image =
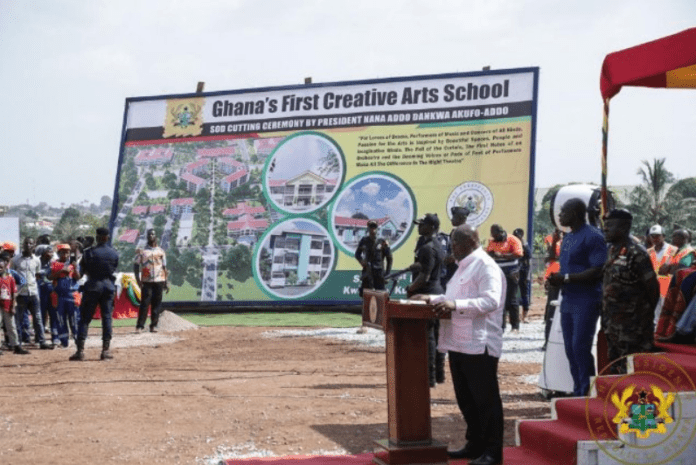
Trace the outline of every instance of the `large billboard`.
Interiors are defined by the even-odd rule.
[[[121,269],[131,271],[135,250],[146,245],[146,230],[154,228],[166,253],[172,291],[165,298],[172,302],[221,302],[245,305],[274,304],[342,304],[359,302],[360,266],[354,256],[358,241],[366,234],[369,219],[378,222],[378,234],[388,240],[393,253],[395,271],[411,265],[418,234],[412,221],[425,213],[438,213],[444,232],[449,232],[450,207],[461,204],[473,210],[467,221],[479,228],[484,239],[492,223],[499,223],[510,232],[519,226],[531,231],[538,68],[517,69],[359,81],[127,99],[111,226],[114,246],[121,252]],[[404,275],[393,292],[400,297],[410,277]]]

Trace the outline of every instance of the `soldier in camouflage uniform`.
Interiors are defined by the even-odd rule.
[[[632,216],[628,211],[622,209],[611,211],[604,223],[604,232],[606,240],[610,244],[608,259],[603,268],[603,300],[601,324],[607,340],[609,358],[613,361],[634,353],[649,352],[653,351],[654,329],[654,309],[659,299],[659,285],[657,277],[646,249],[631,240],[629,234],[632,222]],[[625,358],[620,361],[613,364],[611,370],[615,374],[626,374]]]

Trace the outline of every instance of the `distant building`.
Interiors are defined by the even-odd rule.
[[[230,174],[235,172],[247,168],[244,164],[232,158],[228,157],[218,158],[217,162],[218,170],[225,174]]]
[[[267,229],[269,222],[265,219],[257,219],[248,214],[244,214],[237,219],[238,220],[228,222],[227,227],[227,233],[228,237],[238,238],[243,237],[252,237],[255,242],[261,234]]]
[[[199,176],[205,174],[207,174],[208,170],[208,166],[210,163],[210,159],[203,159],[192,163],[186,164],[182,169],[181,173],[190,173]]]
[[[313,205],[321,204],[325,199],[326,194],[329,194],[335,190],[337,179],[326,179],[315,173],[308,170],[290,179],[285,180],[281,179],[271,180],[268,182],[271,197],[277,204],[286,207],[293,207],[298,209],[307,208]]]
[[[157,204],[159,205],[151,205],[149,208],[149,214],[152,215],[163,213],[167,210],[165,205]]]
[[[258,218],[262,216],[267,210],[262,206],[250,206],[245,202],[241,202],[234,208],[230,208],[226,209],[222,212],[223,217],[232,218],[236,218],[245,215],[249,215],[254,218]]]
[[[360,239],[367,234],[367,223],[370,219],[337,216],[333,218],[336,236],[339,237],[342,243],[349,246],[356,246]],[[389,217],[374,218],[378,225],[377,236],[386,239],[392,244],[396,241],[403,235],[404,230]]]
[[[139,166],[148,165],[161,165],[170,162],[173,156],[173,149],[169,148],[154,148],[150,149],[144,149],[139,151],[134,160],[135,164]]]
[[[199,159],[204,158],[208,158],[229,157],[236,154],[236,146],[224,146],[226,147],[206,148],[202,149],[198,149],[197,156]]]
[[[207,185],[207,180],[199,177],[193,174],[186,172],[181,175],[180,179],[186,182],[187,191],[197,193]]]
[[[263,161],[268,156],[283,139],[282,137],[278,137],[274,138],[265,138],[257,139],[253,141],[255,151],[260,161]]]
[[[194,198],[180,198],[171,200],[171,215],[179,215],[185,213],[191,213],[193,208],[194,202]]]
[[[131,213],[134,215],[141,216],[146,216],[148,212],[148,206],[136,206],[131,209]]]
[[[240,170],[232,173],[225,177],[221,182],[221,187],[225,192],[229,193],[231,189],[241,186],[249,181],[249,173],[245,168]]]
[[[135,229],[129,229],[127,230],[126,230],[119,236],[118,241],[120,242],[124,242],[134,244],[137,240],[139,236],[139,230]]]
[[[44,232],[52,232],[55,227],[55,223],[49,221],[43,220],[39,220],[35,222],[25,222],[25,226],[30,228],[34,227],[38,229],[39,231]]]
[[[272,263],[270,287],[286,287],[287,279],[292,273],[296,274],[298,283],[307,283],[313,275],[320,279],[328,273],[332,260],[332,251],[329,240],[325,235],[315,232],[317,231],[297,229],[271,235],[269,245]]]

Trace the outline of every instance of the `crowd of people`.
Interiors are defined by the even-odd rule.
[[[584,396],[589,392],[591,378],[596,373],[592,347],[598,321],[606,339],[611,374],[626,373],[628,355],[655,351],[655,341],[676,343],[693,342],[696,328],[696,253],[690,244],[691,237],[688,231],[676,227],[672,235],[672,244],[666,243],[662,226],[654,224],[642,239],[631,235],[633,215],[625,209],[614,209],[605,216],[602,229],[588,222],[587,206],[583,200],[575,198],[564,202],[558,220],[560,228],[545,238],[546,258],[545,286],[548,296],[545,314],[545,341],[549,338],[552,321],[558,313],[565,349],[573,381],[573,395]],[[439,232],[440,222],[436,214],[427,214],[417,220],[419,238],[416,246],[411,282],[406,289],[408,298],[427,301],[433,306],[434,318],[429,325],[429,374],[431,387],[445,380],[444,367],[446,353],[458,405],[467,425],[466,442],[463,448],[447,452],[451,458],[468,458],[471,465],[495,465],[502,461],[503,414],[496,370],[502,349],[502,336],[508,321],[514,334],[527,319],[530,303],[529,288],[531,251],[524,241],[524,231],[516,228],[510,236],[500,224],[492,225],[487,245],[483,248],[476,229],[466,224],[468,210],[456,206],[452,211],[452,233]],[[371,276],[363,280],[363,288],[385,289],[385,277],[391,268],[392,256],[387,243],[377,238],[375,224],[370,238],[364,241],[375,250],[356,252],[356,257]],[[367,255],[380,263],[364,259]]]
[[[0,244],[0,304],[4,337],[3,347],[19,355],[30,354],[26,346],[33,345],[43,350],[69,347],[70,339],[74,340],[76,351],[69,359],[73,361],[85,360],[84,349],[89,327],[98,306],[102,322],[102,349],[100,359],[107,360],[114,358],[109,348],[112,337],[112,319],[116,289],[115,282],[119,256],[116,250],[109,245],[109,231],[105,228],[96,228],[96,237],[82,237],[71,241],[52,243],[49,236],[27,237],[22,241],[21,252],[17,254],[17,245],[9,240]],[[150,312],[150,332],[157,332],[163,292],[168,290],[165,252],[158,245],[155,231],[151,229],[147,234],[147,246],[137,251],[133,268],[136,280],[142,292],[135,332],[143,330]]]
[[[671,244],[665,241],[664,227],[658,224],[649,227],[644,236],[631,235],[633,215],[625,209],[612,210],[605,218],[602,231],[586,222],[586,205],[579,199],[571,199],[564,204],[559,215],[560,226],[570,230],[564,234],[559,228],[545,238],[547,268],[544,280],[547,293],[545,341],[548,341],[551,325],[560,299],[560,316],[566,355],[569,361],[574,383],[574,395],[587,395],[589,380],[595,373],[591,349],[597,322],[601,319],[600,326],[606,339],[611,373],[619,374],[626,373],[626,357],[632,354],[656,351],[655,342],[670,343],[693,343],[696,330],[696,273],[696,252],[691,245],[691,233],[686,229],[675,227],[671,236]]]

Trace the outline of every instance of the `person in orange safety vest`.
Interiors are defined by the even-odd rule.
[[[662,226],[655,224],[649,230],[649,235],[653,246],[648,249],[648,253],[654,269],[658,274],[658,278],[660,285],[660,294],[663,299],[666,295],[671,277],[669,274],[660,274],[659,271],[663,265],[670,263],[672,258],[678,249],[664,240],[664,234]]]

